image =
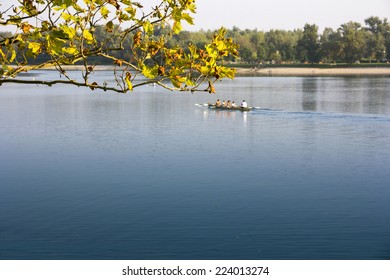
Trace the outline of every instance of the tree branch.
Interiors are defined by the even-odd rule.
[[[79,82],[67,80],[55,80],[51,81],[35,80],[31,80],[7,79],[1,80],[0,78],[0,86],[7,83],[28,84],[41,85],[52,86],[56,84],[61,84],[74,85],[80,87],[88,87],[92,89],[92,90],[97,89],[101,89],[105,91],[112,91],[120,93],[124,93],[127,91],[120,90],[114,87],[101,86],[96,84],[87,84]]]

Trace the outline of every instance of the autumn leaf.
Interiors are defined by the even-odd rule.
[[[30,31],[33,27],[33,26],[27,23],[23,23],[21,26],[22,29],[25,34],[26,32],[26,34],[30,32]]]
[[[141,37],[142,33],[143,32],[139,31],[133,36],[133,41],[134,47],[139,47],[141,43]]]
[[[129,90],[131,91],[133,90],[133,86],[131,80],[132,75],[131,74],[130,72],[126,72],[125,79],[126,82]]]
[[[95,82],[93,82],[93,83],[89,85],[89,86],[91,90],[95,90],[95,88],[99,85]]]
[[[116,59],[116,61],[115,59],[113,63],[118,66],[121,67],[123,63],[123,60],[119,59]]]
[[[94,40],[93,36],[89,30],[85,29],[83,31],[83,36],[85,40],[86,40],[88,44],[92,44],[94,41]]]
[[[34,55],[38,54],[41,48],[41,44],[36,42],[29,42],[28,45],[28,47]]]
[[[108,18],[108,14],[110,13],[108,8],[104,6],[103,6],[100,11],[101,14],[104,19],[107,19]]]
[[[165,74],[165,67],[161,66],[159,66],[158,69],[158,75],[160,76],[164,76]]]
[[[209,93],[211,93],[215,94],[216,92],[215,88],[209,80],[209,88],[208,86]]]

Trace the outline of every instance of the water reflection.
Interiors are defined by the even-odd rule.
[[[317,111],[321,112],[382,114],[390,114],[390,77],[239,77],[232,81],[228,80],[216,85],[219,97],[237,100],[246,99],[251,106],[266,108],[275,110],[292,111]]]
[[[248,120],[248,112],[233,111],[223,110],[213,110],[206,108],[202,108],[204,109],[197,109],[202,113],[203,117],[203,120],[207,121],[211,119],[214,119],[218,121],[220,120],[231,121],[235,123],[237,122],[235,121],[242,121],[243,124],[246,125]]]
[[[302,79],[302,109],[305,111],[317,111],[317,102],[318,82],[318,78],[312,78],[308,78]]]

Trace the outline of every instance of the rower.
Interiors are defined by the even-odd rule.
[[[221,102],[220,99],[217,99],[216,104],[215,102],[215,106],[221,106]]]
[[[243,108],[247,108],[248,106],[246,101],[244,99],[242,103],[241,104],[242,109]]]
[[[229,99],[227,103],[227,108],[231,108],[232,106],[231,102]]]
[[[231,107],[237,107],[236,103],[233,101],[231,105]]]

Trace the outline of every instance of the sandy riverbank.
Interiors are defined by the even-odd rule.
[[[265,68],[259,68],[255,69],[245,68],[237,68],[237,75],[252,75],[275,76],[336,76],[359,75],[390,75],[390,67],[378,67],[372,68],[368,67],[340,68],[304,68],[274,67],[269,67]]]
[[[364,67],[342,68],[318,68],[312,67],[308,68],[304,67],[303,68],[297,67],[269,67],[265,68],[237,68],[237,75],[248,75],[271,76],[327,76],[370,75],[377,76],[390,75],[390,67]],[[109,71],[114,70],[115,67],[110,65],[98,65],[93,69],[96,71]],[[66,70],[80,70],[84,69],[84,66],[80,65],[66,65],[62,67]],[[54,67],[48,67],[44,69],[54,70]]]

